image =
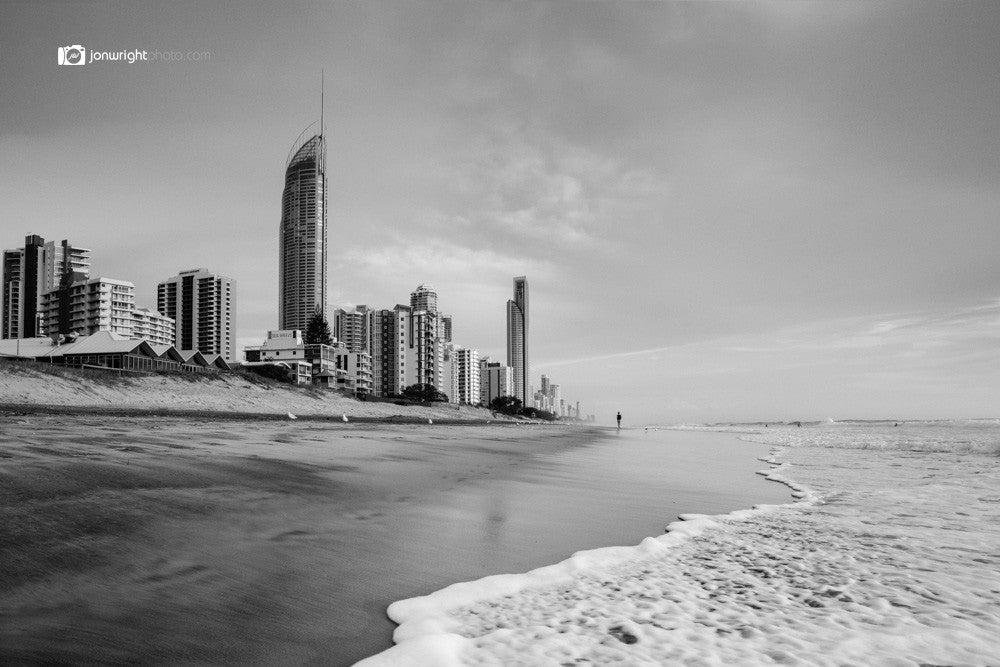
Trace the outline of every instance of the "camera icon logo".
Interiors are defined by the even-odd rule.
[[[58,47],[58,65],[86,65],[86,49],[80,45]]]

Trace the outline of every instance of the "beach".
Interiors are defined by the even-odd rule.
[[[72,369],[33,363],[2,361],[0,365],[0,410],[11,412],[86,414],[149,415],[182,415],[191,417],[254,419],[287,418],[288,414],[307,419],[340,419],[344,417],[371,420],[402,419],[411,421],[433,419],[458,421],[497,420],[506,418],[483,409],[448,403],[437,403],[422,405],[401,405],[394,402],[361,401],[328,389],[308,386],[294,386],[254,376],[231,372],[196,374],[171,373],[149,374],[118,373],[111,370]]]
[[[996,628],[1000,626],[1000,424],[995,419],[969,422],[835,423],[771,428],[734,426],[721,429],[772,447],[762,474],[793,489],[797,501],[713,516],[691,515],[670,525],[668,533],[630,548],[595,550],[523,575],[484,578],[391,605],[389,614],[401,624],[394,635],[398,646],[362,664],[542,664],[794,664],[991,665],[1000,662]]]
[[[385,612],[393,601],[428,594],[457,582],[529,570],[560,561],[576,551],[635,543],[685,512],[722,513],[760,501],[785,502],[789,490],[753,474],[768,447],[739,441],[729,434],[635,432],[538,425],[351,424],[302,421],[241,421],[232,419],[28,414],[4,417],[0,443],[0,554],[5,565],[0,576],[0,657],[4,662],[119,663],[150,662],[349,664],[391,647],[394,625]]]

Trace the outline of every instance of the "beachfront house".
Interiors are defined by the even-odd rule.
[[[145,340],[136,340],[108,331],[98,331],[88,336],[64,336],[56,334],[51,337],[40,337],[0,340],[0,358],[15,358],[71,367],[104,369],[137,372],[178,371],[189,372],[211,372],[231,369],[229,365],[220,355],[204,355],[197,351],[181,352],[172,346],[152,344]]]
[[[319,344],[305,344],[301,330],[279,330],[268,332],[268,336],[262,345],[245,347],[245,365],[249,367],[269,365],[287,369],[292,384],[309,384],[342,390],[353,395],[368,395],[371,390],[372,377],[371,356],[366,352],[350,352],[345,344],[335,341],[333,345]]]

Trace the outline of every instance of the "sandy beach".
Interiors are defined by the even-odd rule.
[[[400,405],[390,402],[359,401],[325,389],[285,385],[261,378],[248,378],[236,373],[221,373],[209,375],[174,374],[116,374],[110,371],[98,372],[22,363],[0,362],[0,410],[29,412],[40,414],[59,412],[69,414],[175,414],[195,417],[199,413],[226,413],[242,419],[285,417],[289,412],[302,419],[338,419],[343,417],[373,420],[396,418],[415,420],[433,419],[462,421],[503,419],[485,410],[457,404]]]
[[[0,577],[0,659],[5,662],[350,664],[392,646],[393,627],[385,611],[394,600],[431,593],[458,581],[541,567],[582,549],[636,542],[683,511],[723,512],[760,500],[787,500],[787,489],[752,474],[763,448],[716,434],[653,435],[528,425],[459,426],[321,423],[29,415],[4,419],[0,439],[0,556],[5,564]]]

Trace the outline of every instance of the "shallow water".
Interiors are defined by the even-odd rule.
[[[1000,422],[831,425],[797,428],[744,429],[744,437],[774,444],[771,474],[797,487],[798,503],[678,523],[675,533],[572,570],[547,568],[548,576],[522,576],[505,587],[518,592],[494,595],[486,582],[474,582],[392,606],[405,640],[393,650],[396,658],[421,652],[467,664],[757,664],[826,665],[863,664],[922,665],[1000,665],[1000,457]]]
[[[299,423],[220,423],[162,419],[31,418],[3,425],[0,452],[0,662],[169,662],[346,664],[390,646],[393,625],[385,616],[386,605],[397,599],[424,594],[454,582],[502,572],[518,572],[562,559],[578,549],[639,542],[646,535],[657,534],[680,512],[722,512],[760,502],[787,501],[788,490],[753,475],[766,448],[715,434],[625,431],[596,438],[574,429],[367,426],[361,427]]]

